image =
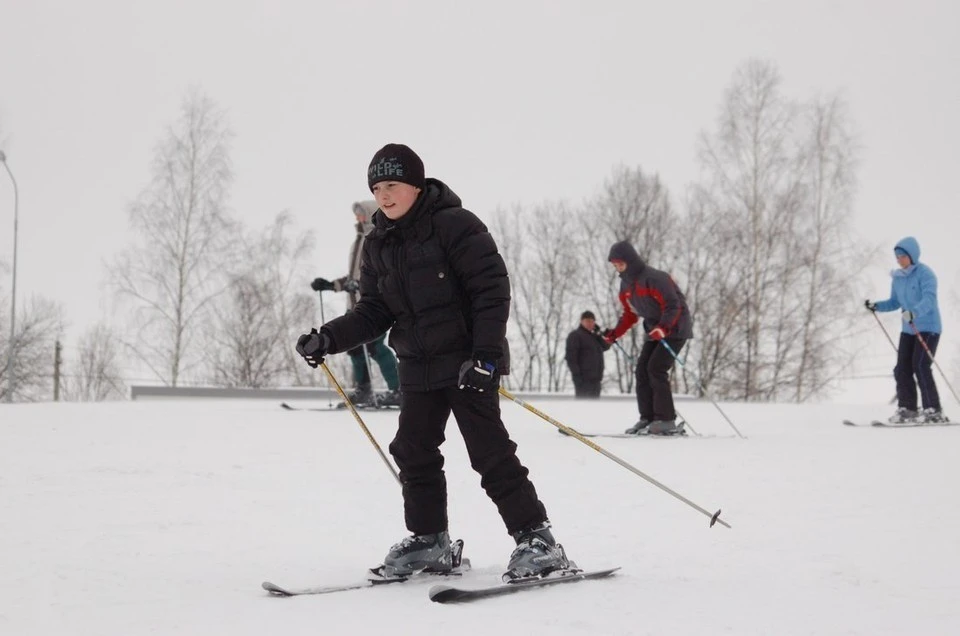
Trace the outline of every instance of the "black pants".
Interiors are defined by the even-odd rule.
[[[587,381],[581,380],[574,382],[575,394],[576,398],[586,398],[588,399],[599,398],[601,393],[601,381]]]
[[[672,355],[660,342],[649,340],[642,347],[636,369],[636,391],[640,418],[648,421],[659,420],[676,420],[676,415],[669,379],[669,372],[675,361]],[[685,339],[667,338],[666,343],[678,354],[685,344]]]
[[[427,392],[404,392],[396,437],[388,448],[400,468],[406,526],[414,534],[430,534],[448,530],[446,481],[443,469],[444,459],[438,448],[445,440],[445,426],[452,410],[465,442],[472,468],[481,475],[481,485],[497,507],[508,531],[512,533],[533,527],[547,520],[546,512],[524,467],[516,456],[516,445],[511,439],[500,417],[499,395],[495,392],[476,392],[451,387]]]
[[[932,360],[915,335],[901,332],[898,351],[898,360],[894,372],[897,390],[898,406],[917,411],[918,401],[917,390],[918,384],[923,408],[941,409],[940,401],[932,370]],[[941,334],[921,332],[920,336],[933,354],[935,354]]]

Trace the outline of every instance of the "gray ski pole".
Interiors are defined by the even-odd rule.
[[[680,417],[684,425],[684,428],[688,428],[694,435],[702,437],[690,424],[688,420],[675,408],[675,412],[678,417]],[[629,354],[620,344],[621,343],[615,341],[613,344],[623,353],[628,362],[632,360]]]
[[[318,293],[320,299],[321,317],[321,324],[326,324],[325,318],[323,294],[321,289]]]
[[[718,404],[705,390],[697,374],[691,371],[701,393],[707,397],[740,438],[744,438],[744,437],[731,420],[725,413]],[[665,339],[661,339],[659,342],[666,348],[680,366],[686,369],[684,364],[666,341]]]
[[[515,396],[501,386],[498,393],[516,403],[558,428],[562,432],[578,440],[636,475],[710,518],[710,528],[717,522],[728,528],[732,527],[719,517],[721,510],[711,513],[625,461],[588,439],[572,428],[568,427],[537,409],[528,403]]]
[[[325,362],[322,362],[320,366],[324,369],[330,381],[351,412],[364,433],[390,471],[397,483],[402,486],[398,473],[390,461],[386,456],[374,437],[364,423],[361,417],[353,404]]]

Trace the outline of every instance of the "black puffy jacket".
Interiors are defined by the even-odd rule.
[[[366,236],[361,263],[360,298],[353,310],[327,323],[322,329],[332,339],[331,353],[341,352],[375,339],[390,328],[389,344],[398,354],[401,388],[405,391],[424,391],[456,385],[462,362],[472,359],[494,362],[502,376],[509,372],[509,357],[505,336],[510,304],[510,288],[506,266],[487,227],[473,214],[462,207],[460,198],[439,180],[427,178],[425,188],[409,212],[393,222],[379,210],[373,216],[374,229]]]

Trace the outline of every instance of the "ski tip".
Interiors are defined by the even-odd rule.
[[[283,402],[280,404],[281,408],[283,408],[289,410],[295,410],[292,406],[285,402]]]
[[[287,590],[268,581],[264,581],[261,585],[263,589],[276,596],[290,596],[294,595]]]
[[[448,585],[433,585],[429,590],[428,594],[429,598],[433,601],[446,595],[456,588]]]

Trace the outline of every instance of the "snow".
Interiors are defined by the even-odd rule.
[[[884,398],[874,405],[722,405],[747,439],[738,439],[710,403],[684,402],[677,405],[702,436],[680,439],[592,440],[709,511],[719,508],[732,529],[714,526],[702,515],[510,401],[501,403],[505,419],[570,557],[587,568],[623,567],[612,579],[566,585],[463,605],[439,606],[426,599],[430,582],[290,599],[270,597],[259,588],[263,579],[290,586],[330,584],[359,580],[405,532],[398,487],[348,412],[283,412],[276,403],[257,401],[163,401],[98,404],[0,405],[0,634],[465,634],[871,634],[960,634],[960,508],[957,504],[959,427],[901,429],[845,428],[840,419],[870,420],[892,411]],[[479,587],[497,581],[512,545],[467,460],[459,434],[451,421],[445,446],[452,534],[463,539],[475,569],[457,583]],[[539,397],[531,404],[570,426],[586,431],[620,431],[635,420],[630,401],[573,402]],[[396,412],[362,414],[384,450],[395,426]]]

